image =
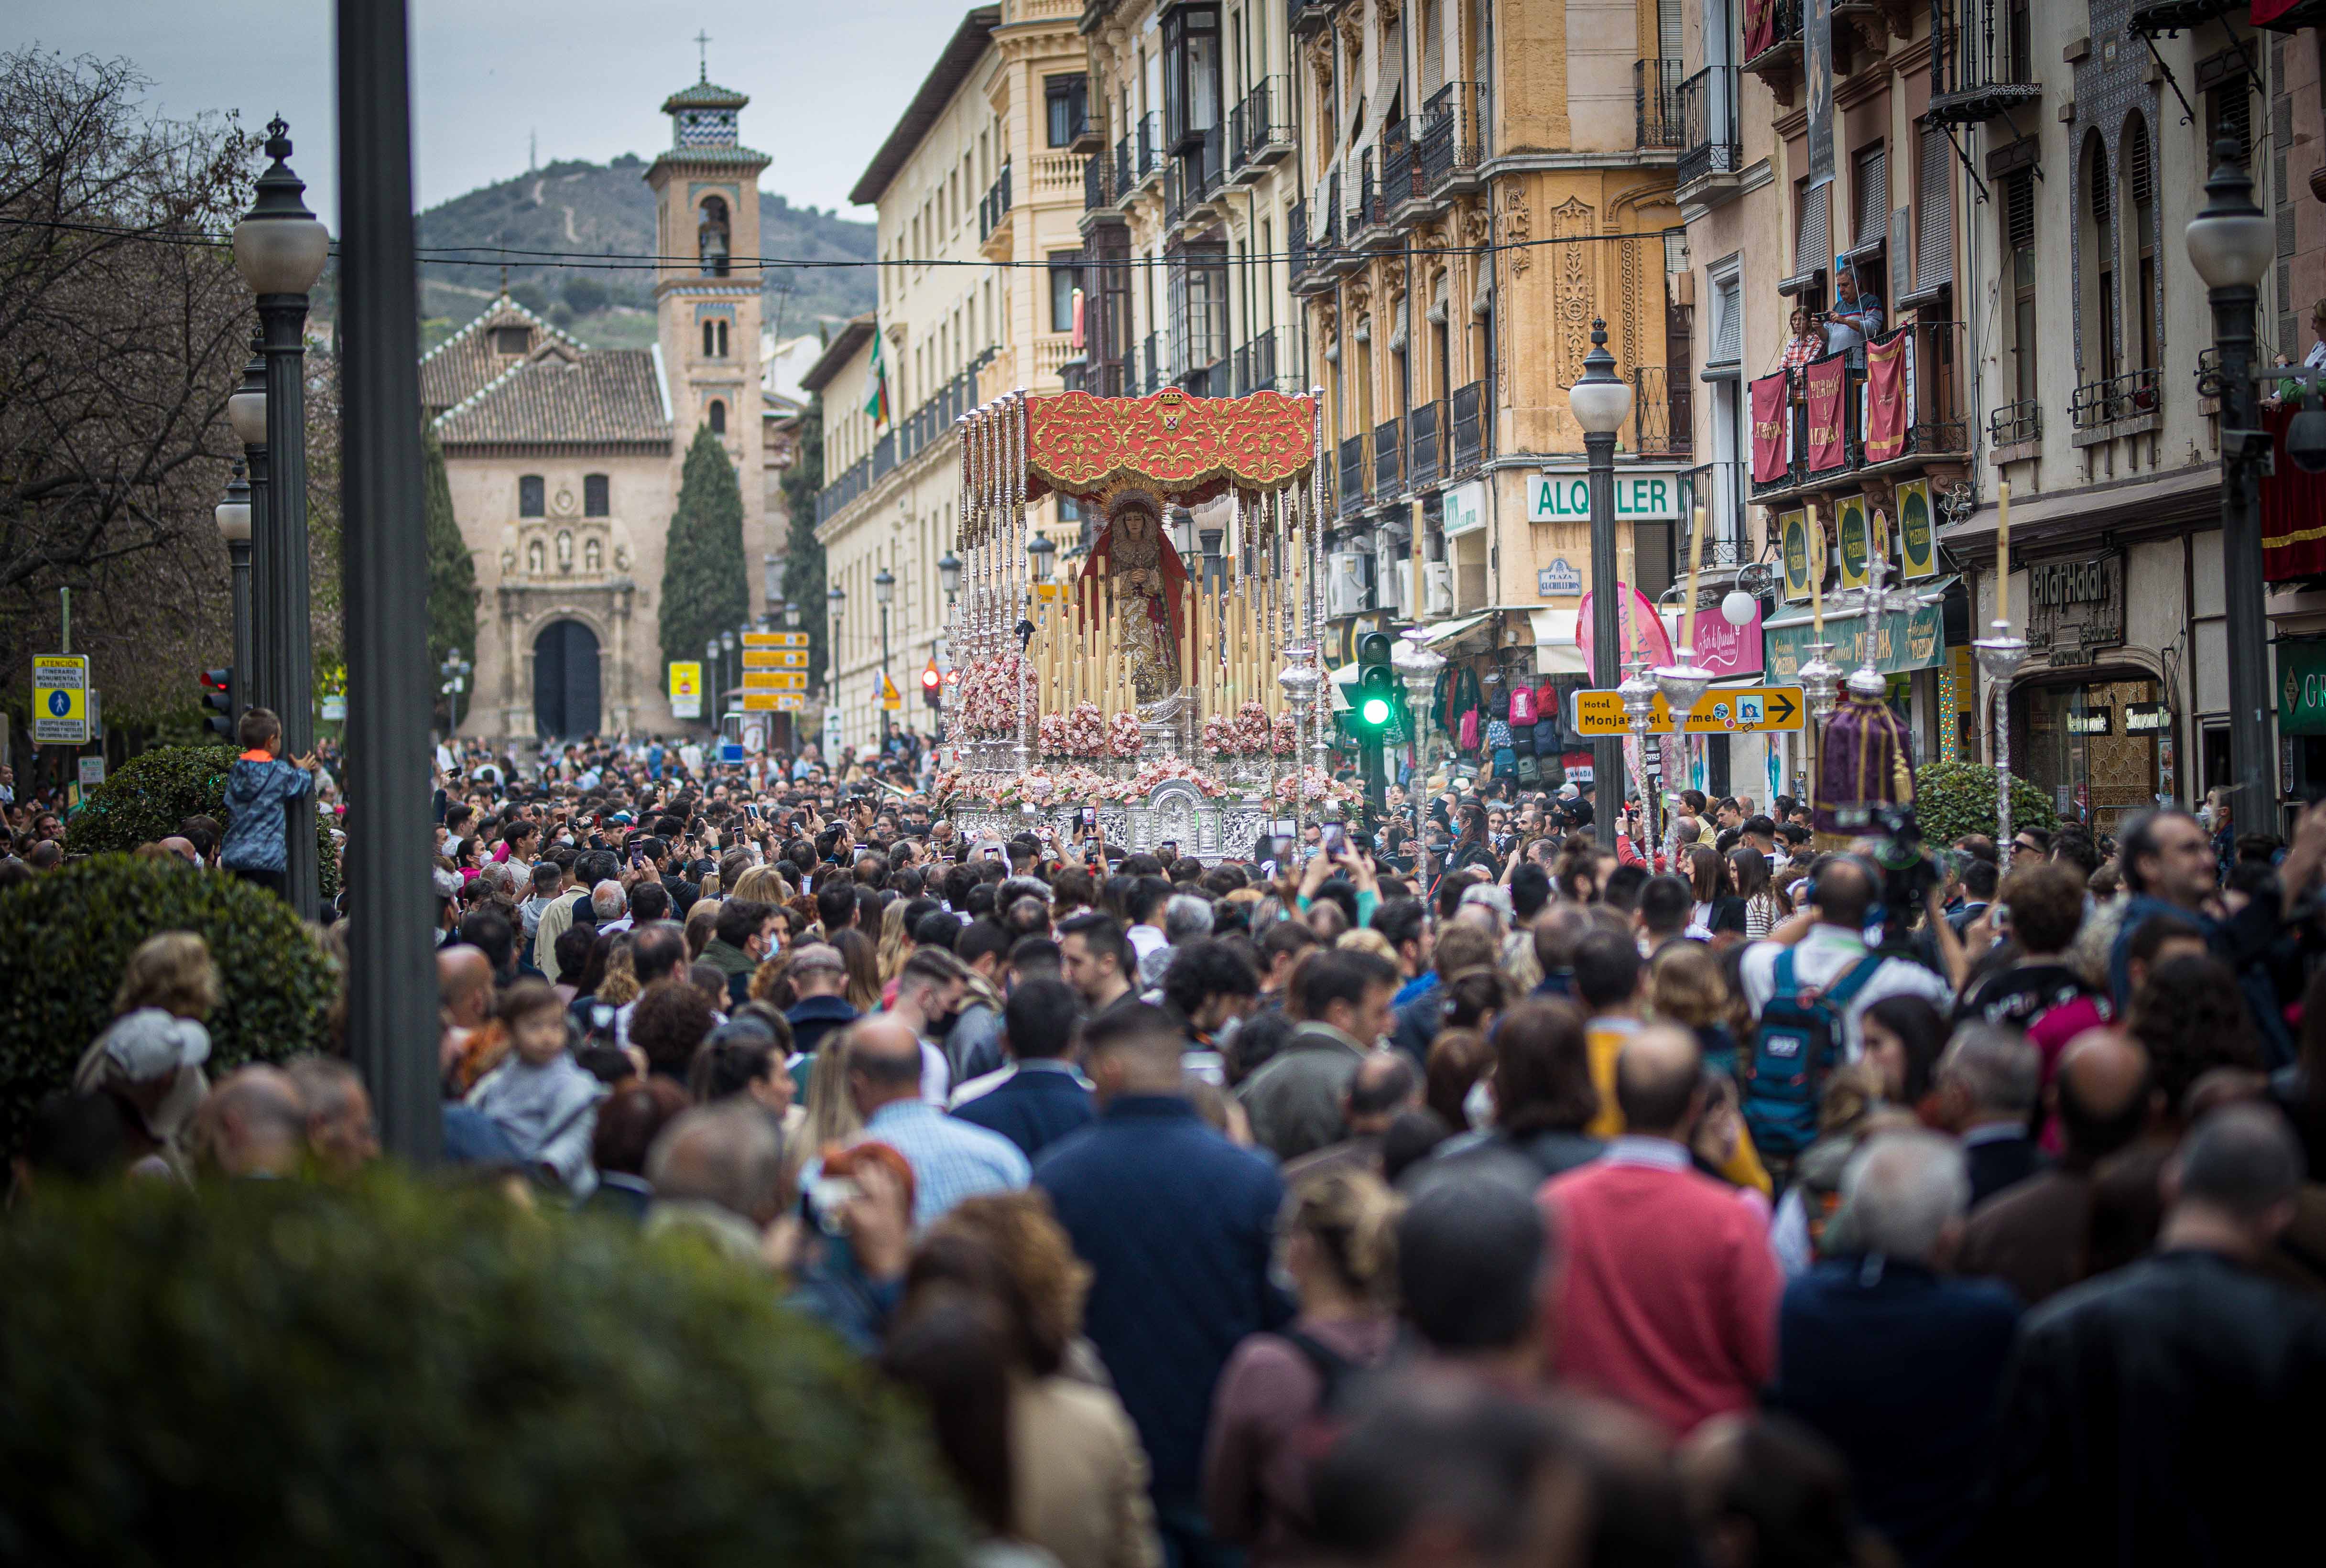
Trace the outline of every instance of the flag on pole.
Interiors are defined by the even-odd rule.
[[[876,328],[873,336],[873,348],[868,378],[870,389],[863,411],[878,426],[890,422],[891,413],[881,334]]]

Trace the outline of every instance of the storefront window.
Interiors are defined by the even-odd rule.
[[[2115,833],[2130,815],[2155,805],[2158,793],[2168,786],[2160,781],[2161,732],[2134,728],[2133,710],[2152,710],[2161,699],[2157,682],[2144,677],[2038,687],[2014,697],[2014,768],[2046,792],[2062,821],[2088,822],[2098,834]]]

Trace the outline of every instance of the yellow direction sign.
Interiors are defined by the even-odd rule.
[[[743,670],[806,670],[808,663],[808,650],[804,646],[798,648],[746,649],[740,654]]]
[[[1686,734],[1726,734],[1803,728],[1806,704],[1799,686],[1772,686],[1708,691],[1688,716]],[[1612,690],[1585,690],[1575,693],[1572,728],[1585,737],[1619,736],[1630,733],[1619,692]],[[1661,694],[1656,697],[1650,733],[1665,734],[1675,732],[1670,710]]]
[[[900,711],[902,704],[900,693],[885,671],[880,675],[880,700],[882,707],[889,711]]]
[[[741,673],[741,690],[745,691],[805,691],[806,685],[805,671],[766,670],[747,670]]]
[[[85,744],[88,738],[88,660],[83,655],[36,655],[33,661],[33,738],[36,744]]]
[[[746,691],[740,697],[741,710],[749,712],[778,711],[801,711],[805,706],[805,691]]]
[[[751,649],[776,648],[788,648],[805,649],[809,645],[809,634],[805,631],[785,631],[781,632],[750,632],[741,635],[741,647]]]

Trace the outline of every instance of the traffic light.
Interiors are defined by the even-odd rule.
[[[230,668],[203,670],[200,674],[203,690],[202,705],[209,714],[204,725],[210,732],[231,740],[236,730],[232,692],[234,671]]]
[[[934,710],[941,708],[944,677],[938,667],[935,659],[932,656],[922,672],[919,680],[926,706]]]
[[[1392,640],[1386,633],[1372,632],[1361,635],[1357,640],[1358,681],[1353,705],[1353,731],[1362,740],[1377,741],[1388,731],[1397,714],[1396,678],[1390,663]]]

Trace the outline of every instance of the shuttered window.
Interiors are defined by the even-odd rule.
[[[1830,182],[1812,187],[1803,187],[1798,200],[1794,275],[1804,275],[1828,267],[1831,260],[1830,204],[1831,186]]]
[[[2033,180],[2024,172],[2008,176],[2005,182],[2005,220],[2007,248],[2014,252],[2033,245],[2034,233],[2034,209]]]
[[[1877,144],[1856,153],[1853,161],[1853,193],[1856,217],[1852,242],[1855,248],[1884,240],[1888,207],[1887,191],[1886,145]]]
[[[1944,130],[1926,125],[1921,134],[1919,209],[1920,222],[1915,268],[1916,288],[1925,291],[1953,281],[1953,150]]]
[[[1709,363],[1713,365],[1732,364],[1741,360],[1742,318],[1741,279],[1728,278],[1716,283],[1714,301],[1714,329]]]

